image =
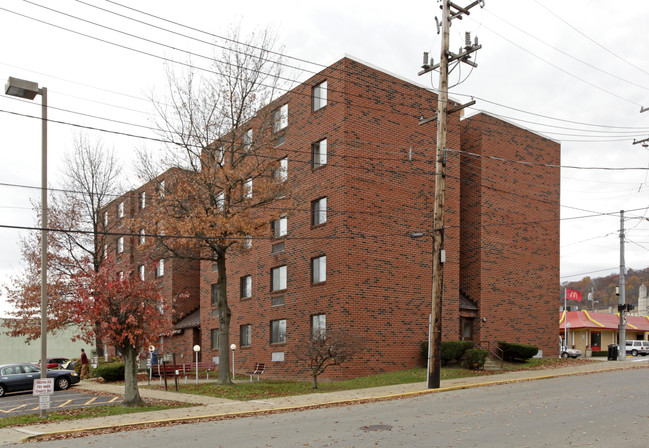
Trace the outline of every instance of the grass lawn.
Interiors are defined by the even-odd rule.
[[[244,401],[277,397],[358,389],[417,382],[426,382],[426,368],[415,368],[409,370],[379,374],[342,381],[334,382],[318,382],[318,389],[313,390],[311,381],[290,381],[266,380],[250,382],[246,380],[229,386],[220,386],[215,382],[196,384],[179,384],[179,392],[193,394]],[[531,359],[526,362],[516,363],[505,363],[502,371],[509,371],[527,369],[551,368],[576,362],[590,362],[592,361],[554,358],[546,358],[544,359]],[[491,372],[465,369],[458,366],[442,366],[441,380],[480,376],[501,372]],[[150,388],[163,389],[163,386],[151,385]],[[174,390],[173,385],[169,385],[169,390]]]
[[[111,405],[88,407],[48,412],[45,420],[41,419],[39,413],[17,416],[5,417],[0,419],[0,428],[41,423],[49,423],[59,421],[108,416],[161,410],[180,407],[188,407],[192,404],[183,403],[181,404],[154,404],[138,407],[127,407],[119,405]]]

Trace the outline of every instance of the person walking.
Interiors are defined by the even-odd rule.
[[[84,349],[82,347],[81,352],[81,358],[80,356],[81,366],[80,379],[82,380],[87,377],[89,377],[89,370],[88,372],[89,366],[88,358],[87,356]]]

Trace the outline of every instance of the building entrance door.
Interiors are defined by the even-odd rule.
[[[474,318],[461,318],[460,327],[461,334],[460,335],[460,339],[463,340],[473,341],[474,337],[473,325],[474,325]]]
[[[591,349],[594,351],[600,351],[601,349],[601,332],[591,332]]]

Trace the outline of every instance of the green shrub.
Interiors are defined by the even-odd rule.
[[[535,356],[538,352],[538,347],[523,344],[515,343],[509,343],[501,341],[497,343],[503,351],[503,357],[505,361],[524,361],[529,359]]]
[[[456,362],[460,362],[466,350],[473,348],[475,344],[473,341],[441,341],[441,363],[446,364],[452,361]],[[428,342],[426,341],[421,343],[421,352],[422,358],[426,363],[428,356]]]
[[[592,351],[592,356],[597,357],[604,356],[608,356],[608,351],[604,350],[605,351]]]
[[[106,382],[123,381],[124,379],[124,372],[125,370],[124,363],[103,363],[98,366],[96,370],[96,377],[102,377]]]
[[[466,368],[474,370],[478,370],[483,368],[488,355],[488,350],[470,348],[472,349],[466,350],[462,361],[462,366]]]

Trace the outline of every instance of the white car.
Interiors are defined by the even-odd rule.
[[[561,358],[577,358],[579,357],[583,354],[580,350],[572,348],[568,348],[564,346],[562,347],[561,348]]]

